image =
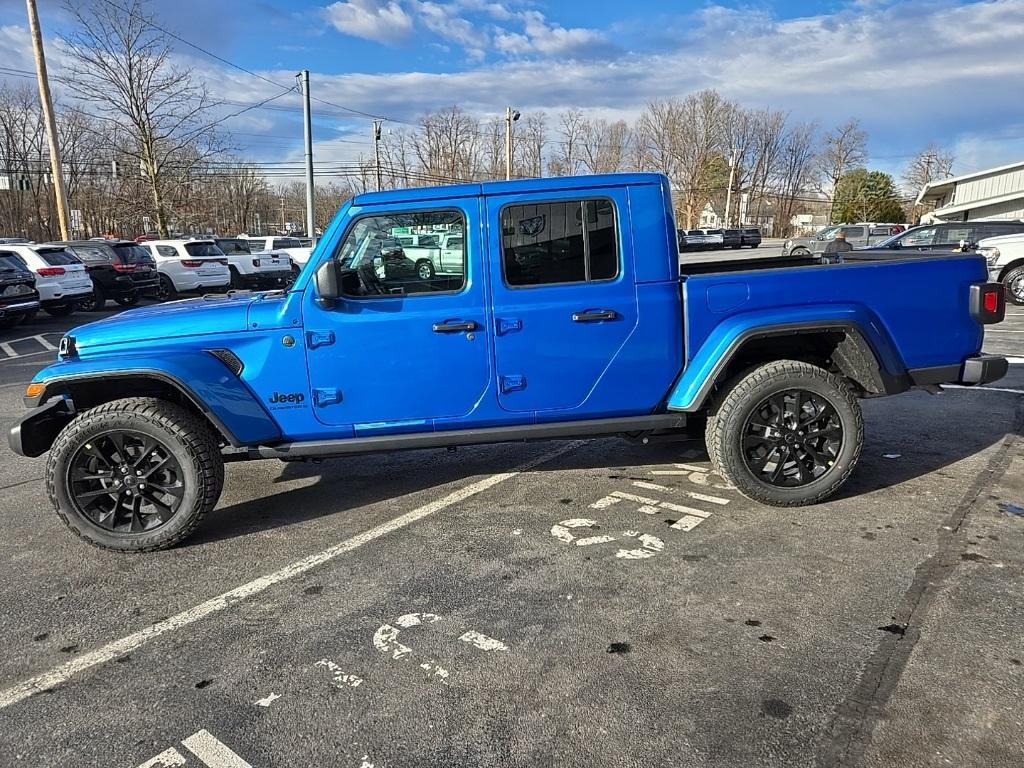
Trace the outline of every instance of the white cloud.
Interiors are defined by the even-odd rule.
[[[389,0],[383,3],[376,0],[339,0],[323,9],[328,21],[339,31],[353,36],[389,44],[405,37],[413,30],[413,20],[396,0]]]
[[[507,31],[497,34],[494,42],[496,49],[504,53],[517,56],[536,55],[551,57],[591,57],[603,52],[610,52],[612,47],[603,33],[589,28],[566,28],[556,24],[549,24],[542,12],[530,10],[517,15],[522,24],[523,33]]]

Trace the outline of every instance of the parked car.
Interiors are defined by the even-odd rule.
[[[238,238],[215,238],[214,242],[227,257],[229,266],[231,287],[237,289],[254,289],[283,288],[289,284],[293,276],[292,263],[287,253],[268,250],[254,252],[250,249],[254,241]]]
[[[98,311],[105,307],[107,300],[112,300],[124,307],[134,306],[142,296],[156,296],[159,289],[159,278],[155,263],[147,251],[132,241],[108,241],[101,238],[84,241],[55,242],[47,245],[60,246],[73,252],[85,265],[93,284],[93,293],[79,301],[80,308],[86,311]]]
[[[977,246],[977,252],[986,258],[990,279],[1005,285],[1007,299],[1018,305],[1024,305],[1024,232],[982,239]]]
[[[855,248],[867,246],[889,240],[892,236],[904,231],[906,227],[902,224],[861,222],[854,224],[838,224],[825,228],[812,237],[789,238],[784,242],[782,256],[798,256],[821,255],[830,241],[834,239],[840,230],[845,232],[847,242]]]
[[[175,300],[179,293],[199,291],[204,289],[227,290],[230,285],[230,274],[227,258],[213,240],[158,240],[145,242],[144,245],[154,257],[159,274],[159,299],[164,300]]]
[[[741,246],[756,248],[760,246],[762,242],[762,234],[759,228],[755,227],[746,227],[741,230]]]
[[[742,237],[741,230],[737,229],[722,229],[723,239],[723,247],[726,248],[739,249],[742,244]]]
[[[40,308],[39,294],[35,287],[35,277],[19,256],[10,251],[0,250],[0,328],[7,329],[33,318]]]
[[[864,250],[881,249],[908,249],[922,251],[974,250],[978,243],[984,239],[1006,235],[1024,233],[1024,220],[985,220],[962,222],[944,222],[915,227],[871,246]]]
[[[840,490],[853,471],[866,441],[860,399],[955,382],[969,386],[996,381],[1009,371],[1006,357],[981,354],[985,326],[1003,318],[1003,285],[989,283],[984,259],[974,253],[870,263],[797,267],[783,260],[763,259],[730,270],[713,261],[680,267],[677,251],[664,237],[672,225],[670,180],[654,173],[492,182],[446,189],[412,189],[360,194],[345,204],[290,292],[213,296],[111,317],[76,328],[61,339],[57,362],[37,372],[24,397],[29,410],[11,429],[8,440],[15,454],[35,457],[48,452],[45,489],[68,529],[95,545],[121,551],[151,551],[175,545],[193,533],[222,493],[224,459],[313,459],[404,449],[603,436],[703,436],[715,468],[741,495],[786,508],[821,502]],[[469,264],[463,275],[426,281],[381,277],[372,266],[391,245],[378,236],[398,218],[415,221],[440,215],[460,219]]]
[[[724,230],[720,229],[705,229],[705,248],[712,249],[720,249],[724,247]]]
[[[292,263],[293,273],[297,274],[299,270],[308,260],[312,250],[311,246],[303,245],[303,240],[297,237],[285,236],[250,236],[246,234],[242,234],[237,237],[249,241],[250,248],[253,253],[268,251],[287,254]]]
[[[704,230],[699,229],[684,230],[686,250],[691,251],[695,251],[704,250],[710,247],[710,240]]]
[[[81,300],[89,299],[93,291],[93,284],[83,262],[73,253],[62,246],[8,244],[3,246],[3,250],[17,254],[36,276],[36,289],[39,294],[42,309],[52,316],[63,317],[72,314]]]
[[[418,278],[425,280],[432,280],[436,274],[462,274],[465,268],[464,236],[460,231],[439,233],[400,235],[396,236],[397,241],[404,251],[405,257],[414,263]]]

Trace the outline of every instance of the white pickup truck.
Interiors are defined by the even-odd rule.
[[[1002,282],[1005,286],[1007,299],[1017,305],[1024,305],[1024,232],[987,238],[980,240],[977,247],[977,252],[986,258],[990,279],[995,282]]]
[[[395,238],[401,246],[407,259],[414,262],[417,276],[423,280],[430,280],[437,274],[463,274],[465,266],[464,236],[462,232],[443,232],[437,233],[395,235]]]

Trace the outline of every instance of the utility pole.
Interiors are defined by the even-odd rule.
[[[731,209],[731,203],[734,180],[736,162],[737,162],[736,152],[734,149],[730,156],[729,163],[730,170],[727,193],[725,213],[724,225],[727,229],[730,225]]]
[[[60,157],[58,136],[49,85],[41,33],[36,4],[36,0],[26,0],[30,33],[32,39],[41,106],[44,116],[45,126],[48,137],[52,174],[61,239],[65,241],[69,240],[68,215],[68,207]]]
[[[382,179],[381,173],[380,150],[379,145],[381,138],[381,132],[382,120],[373,120],[373,134],[375,159],[376,189],[378,192],[382,190]]]
[[[305,156],[306,172],[306,236],[313,239],[314,245],[316,240],[314,214],[314,188],[310,97],[309,70],[302,70],[299,76],[303,95]]]
[[[513,152],[513,123],[519,120],[520,116],[520,112],[514,110],[510,107],[506,107],[506,150],[505,152],[506,180],[512,179]]]

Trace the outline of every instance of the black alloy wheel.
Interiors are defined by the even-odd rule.
[[[807,485],[825,475],[835,463],[843,447],[843,426],[834,406],[821,395],[801,389],[792,389],[776,393],[760,402],[748,416],[742,430],[742,457],[749,471],[759,480],[775,487],[793,488]]]
[[[180,465],[168,447],[149,435],[131,430],[115,430],[97,436],[82,446],[71,459],[67,483],[70,499],[80,514],[102,530],[117,533],[139,533],[152,531],[164,525],[177,513],[185,492],[184,474]]]

